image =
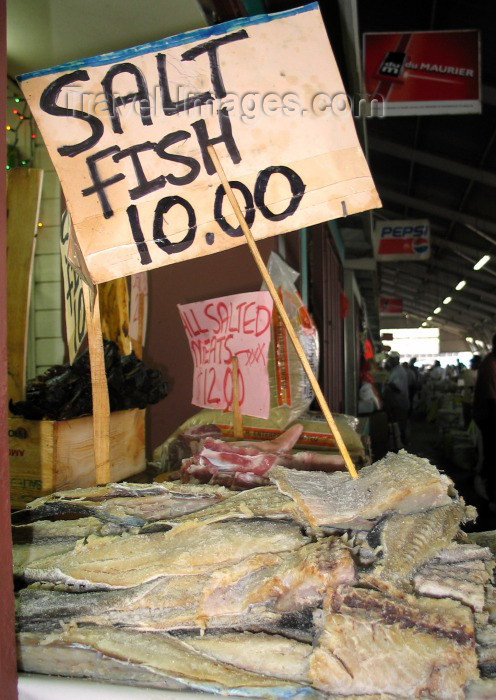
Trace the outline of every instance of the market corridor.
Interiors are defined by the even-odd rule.
[[[442,440],[437,424],[427,420],[425,416],[414,415],[410,421],[410,436],[407,450],[412,453],[426,458],[437,467],[444,472],[453,480],[458,491],[468,505],[476,506],[479,515],[475,523],[468,524],[463,528],[467,530],[483,531],[496,529],[496,512],[490,511],[488,502],[477,493],[474,487],[475,467],[457,465],[443,445]]]

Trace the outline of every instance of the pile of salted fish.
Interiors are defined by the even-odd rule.
[[[450,480],[426,460],[400,451],[362,469],[357,480],[342,472],[304,472],[275,464],[267,473],[271,484],[236,493],[218,485],[170,484],[119,484],[57,493],[33,502],[14,517],[14,562],[17,587],[17,628],[19,669],[28,672],[55,674],[175,690],[188,689],[234,696],[272,698],[441,698],[450,700],[496,698],[496,599],[493,586],[495,533],[464,534],[460,525],[476,516],[473,508],[465,506]]]

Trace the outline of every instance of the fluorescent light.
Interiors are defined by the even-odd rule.
[[[423,328],[424,327],[427,327],[428,325],[429,324],[425,321],[421,324]]]
[[[484,255],[473,267],[474,270],[478,270],[482,268],[490,259],[490,255]]]
[[[479,346],[479,347],[483,347],[484,345],[484,343],[480,340],[475,340],[475,344]]]
[[[457,291],[461,291],[459,290],[463,289],[466,284],[466,282],[465,280],[461,280],[456,286],[455,289]]]
[[[473,343],[474,342],[472,337],[467,337],[465,338],[466,342],[471,343]]]
[[[432,316],[428,316],[427,319],[427,321],[432,321],[433,319],[433,317]]]
[[[441,307],[436,307],[438,308],[434,309],[433,313],[435,314],[439,314],[441,311],[442,310]]]
[[[443,304],[448,304],[452,301],[452,297],[450,296],[448,296],[443,300]]]

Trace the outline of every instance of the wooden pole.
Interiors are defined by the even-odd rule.
[[[238,221],[244,234],[249,248],[283,322],[313,389],[324,416],[335,439],[346,466],[352,478],[358,478],[357,472],[342,438],[315,376],[299,340],[295,332],[257,247],[250,229],[247,224],[215,150],[212,145],[208,145],[207,149]]]
[[[91,299],[89,286],[82,280],[87,324],[91,374],[93,413],[93,425],[96,485],[106,485],[110,480],[110,413],[108,389],[105,369],[105,365],[98,293],[98,285],[95,286],[94,298]]]
[[[233,400],[233,434],[235,440],[241,440],[243,437],[243,433],[242,414],[240,408],[239,397],[238,364],[238,358],[235,354],[232,359],[232,378]]]

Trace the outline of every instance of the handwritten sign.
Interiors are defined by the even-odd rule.
[[[128,49],[26,74],[18,78],[61,181],[79,244],[93,282],[100,282],[244,244],[244,237],[216,173],[206,146],[213,144],[256,240],[381,205],[355,132],[352,107],[344,89],[317,3],[277,14],[243,18]]]
[[[233,393],[232,380],[232,357],[238,356],[239,403],[242,414],[262,418],[269,418],[270,396],[267,364],[273,303],[269,291],[239,294],[178,306],[181,319],[187,335],[194,364],[193,391],[192,403],[200,407],[232,410]]]
[[[70,216],[66,210],[62,217],[60,243],[63,284],[65,307],[65,318],[66,336],[69,357],[69,361],[72,365],[87,331],[83,294],[83,283],[80,277],[68,260],[68,246],[71,233],[71,221]]]

